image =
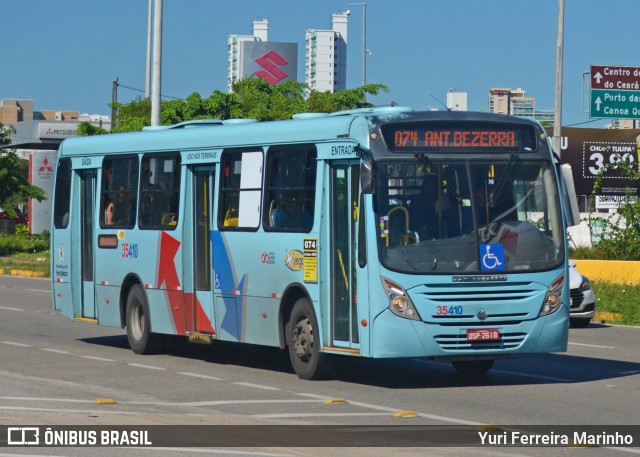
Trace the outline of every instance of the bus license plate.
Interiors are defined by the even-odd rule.
[[[500,333],[498,329],[494,328],[489,328],[487,329],[467,329],[466,334],[467,341],[495,341],[500,340]]]

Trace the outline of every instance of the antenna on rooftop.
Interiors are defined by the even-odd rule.
[[[437,98],[432,94],[429,95],[447,110],[447,111],[451,111],[451,108],[447,107],[447,105]]]

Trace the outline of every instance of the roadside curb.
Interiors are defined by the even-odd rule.
[[[37,278],[44,278],[47,276],[43,273],[26,270],[10,269],[6,270],[4,269],[0,269],[0,275],[19,276]]]
[[[571,259],[576,262],[576,267],[580,273],[587,277],[591,280],[602,281],[618,284],[640,284],[640,261],[593,260],[577,260]]]

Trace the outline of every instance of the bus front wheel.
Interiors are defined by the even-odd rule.
[[[289,354],[293,369],[299,378],[308,380],[326,378],[330,371],[328,356],[320,351],[320,344],[317,320],[311,302],[306,298],[302,298],[297,300],[293,307],[290,317],[287,337]]]
[[[154,334],[151,331],[149,308],[145,293],[141,286],[136,284],[130,290],[127,298],[126,309],[126,327],[129,344],[134,353],[141,354],[149,354],[159,351],[162,342],[160,335]]]

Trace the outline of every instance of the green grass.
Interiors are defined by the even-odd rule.
[[[603,322],[630,325],[640,325],[640,284],[628,285],[623,285],[600,281],[591,281],[596,297],[596,318],[592,322]]]
[[[45,251],[25,253],[23,252],[15,253],[5,257],[0,257],[0,274],[45,277],[50,277],[50,269],[49,250]]]
[[[28,228],[25,224],[19,224],[16,228],[16,234],[0,233],[0,274],[46,277],[50,275],[49,264],[49,246],[50,238],[48,233],[44,233],[39,235],[29,235]]]

